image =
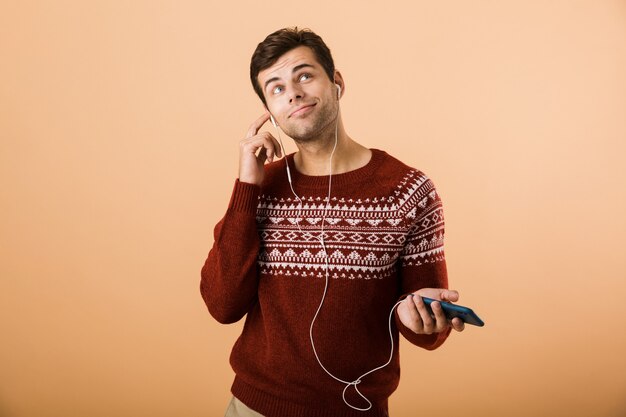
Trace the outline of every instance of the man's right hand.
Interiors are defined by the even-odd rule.
[[[274,138],[272,134],[266,131],[258,133],[263,124],[269,120],[270,114],[266,112],[251,124],[245,139],[240,141],[239,181],[258,185],[262,184],[264,177],[264,166],[265,162],[272,162],[275,156],[282,157],[281,149],[278,141]]]

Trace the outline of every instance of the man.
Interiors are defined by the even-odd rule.
[[[457,302],[459,293],[447,289],[447,276],[443,248],[444,223],[441,202],[432,182],[422,172],[407,166],[382,150],[365,148],[347,135],[339,110],[339,101],[347,86],[323,40],[311,31],[294,28],[275,31],[259,44],[251,59],[251,81],[267,112],[252,123],[240,146],[239,172],[226,214],[215,227],[214,242],[201,273],[201,293],[210,313],[221,323],[233,323],[247,316],[243,331],[233,348],[230,361],[236,375],[226,416],[305,416],[388,416],[388,398],[399,384],[398,334],[417,346],[431,350],[440,347],[452,329],[463,331],[462,320],[447,321],[438,302],[432,303],[433,318],[421,297]],[[299,151],[284,157],[278,140],[270,133],[260,129],[269,119],[294,141]]]

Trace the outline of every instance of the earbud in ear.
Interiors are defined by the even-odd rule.
[[[337,88],[337,99],[339,100],[341,96],[341,92],[342,90],[340,85],[339,84],[335,84]]]
[[[270,115],[270,120],[274,127],[277,127],[277,124],[272,115]]]

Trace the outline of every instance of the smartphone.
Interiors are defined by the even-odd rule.
[[[448,320],[452,320],[454,317],[458,317],[466,323],[469,324],[482,327],[484,323],[473,310],[467,307],[462,306],[443,301],[436,300],[425,297],[422,298],[430,314],[434,316],[433,312],[430,305],[434,301],[439,301],[446,316]]]

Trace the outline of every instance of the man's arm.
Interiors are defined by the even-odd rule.
[[[226,214],[214,229],[214,243],[201,272],[200,291],[209,311],[218,322],[231,323],[240,320],[250,309],[257,299],[259,278],[257,267],[257,260],[260,244],[256,221],[256,213],[261,186],[264,178],[264,166],[266,162],[271,162],[275,156],[282,157],[278,141],[268,132],[258,132],[269,117],[270,113],[266,112],[250,125],[245,138],[240,141],[239,177],[235,184]]]
[[[219,323],[232,323],[241,319],[249,310],[256,301],[258,284],[257,259],[260,243],[256,225],[256,212],[260,187],[237,180],[235,184],[226,214],[214,228],[214,242],[203,267],[201,273],[200,291],[210,313]]]
[[[433,350],[443,344],[452,328],[461,332],[465,326],[459,318],[448,322],[439,303],[433,303],[434,319],[428,312],[420,296],[426,296],[437,300],[458,301],[458,292],[448,290],[448,278],[443,248],[444,222],[442,203],[433,183],[423,173],[419,173],[421,183],[410,200],[415,204],[415,210],[409,209],[406,220],[410,226],[404,248],[399,260],[401,288],[403,302],[398,306],[395,313],[396,323],[401,334],[410,342],[425,349]]]

